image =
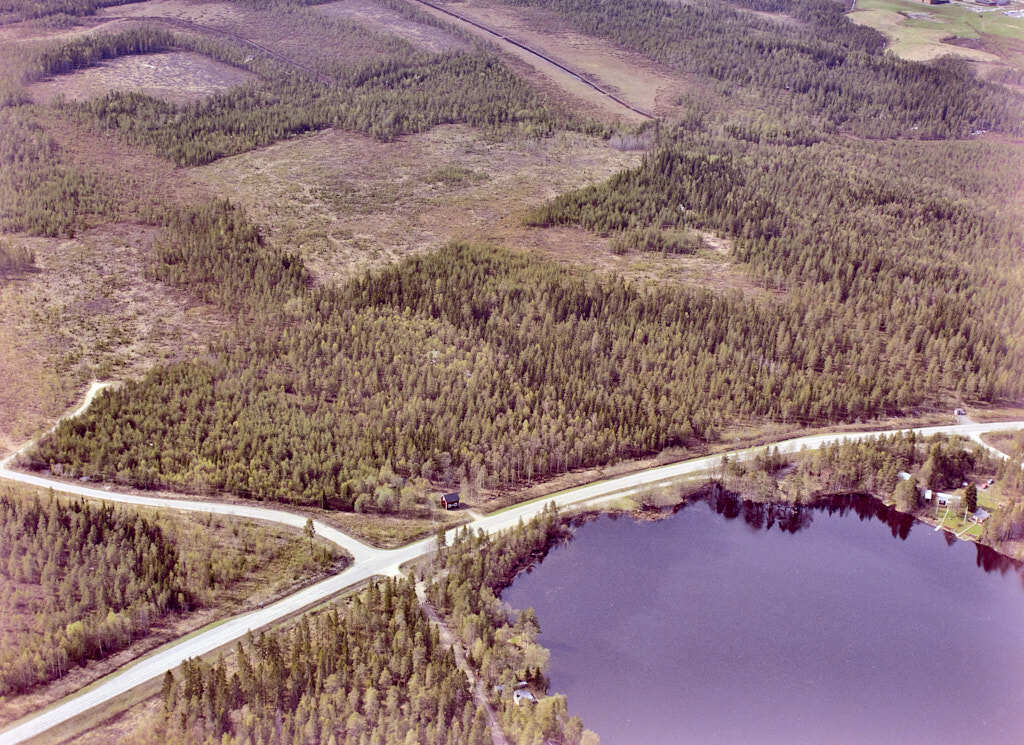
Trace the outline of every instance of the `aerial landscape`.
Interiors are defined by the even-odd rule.
[[[0,0],[0,744],[525,745],[1024,743],[1024,107],[1024,1],[999,0]]]

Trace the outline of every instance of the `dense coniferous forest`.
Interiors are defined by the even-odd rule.
[[[335,610],[303,619],[288,632],[268,631],[239,643],[231,666],[222,660],[210,666],[197,661],[186,663],[177,675],[167,674],[162,693],[164,711],[158,722],[135,734],[136,744],[314,742],[325,743],[440,743],[480,745],[490,742],[485,715],[475,706],[464,674],[456,666],[453,652],[444,648],[421,610],[411,580],[387,580],[373,584],[353,599],[342,614]]]
[[[831,0],[742,0],[736,3],[678,3],[665,0],[508,0],[512,4],[535,6],[556,11],[583,32],[603,37],[677,68],[761,93],[768,104],[782,113],[795,108],[832,131],[871,137],[962,137],[978,129],[1020,133],[1024,122],[1024,97],[976,80],[965,66],[959,64],[925,65],[883,54],[885,39],[878,31],[854,24],[844,16],[844,6]],[[746,9],[786,13],[801,23],[782,24],[742,11]]]
[[[303,577],[312,576],[338,564],[334,551],[301,537],[242,522],[211,534],[212,520],[143,514],[130,509],[52,496],[41,500],[5,486],[0,491],[0,614],[4,621],[0,634],[0,696],[22,693],[39,684],[60,678],[76,667],[108,657],[198,607],[219,611],[231,607],[253,591],[249,579],[258,577],[268,597]]]
[[[238,331],[200,360],[154,370],[146,379],[100,397],[83,417],[64,422],[30,457],[35,468],[59,466],[74,474],[140,485],[200,491],[227,490],[243,495],[370,511],[394,511],[400,480],[418,475],[440,483],[498,487],[715,437],[717,430],[735,418],[758,417],[813,423],[906,412],[935,398],[950,379],[968,380],[983,361],[979,339],[968,347],[926,326],[883,344],[879,325],[855,302],[832,316],[819,307],[668,287],[650,288],[576,272],[516,252],[457,244],[364,276],[339,289],[305,290],[297,260],[266,247],[230,206],[221,203],[179,219],[166,237],[157,276],[194,288],[204,297],[236,309],[255,308],[269,320]],[[928,359],[913,344],[949,351]],[[1003,380],[997,367],[981,369],[988,379]]]
[[[867,326],[865,339],[881,358],[883,348],[926,376],[927,386],[956,384],[965,395],[987,399],[1002,397],[1019,399],[1024,393],[1018,371],[1024,367],[1020,258],[1024,237],[1014,211],[996,211],[987,205],[995,200],[977,200],[969,185],[953,191],[926,153],[909,148],[889,153],[855,143],[820,143],[809,147],[768,145],[684,134],[648,154],[639,168],[619,174],[603,184],[567,194],[534,211],[528,220],[537,225],[575,224],[597,231],[695,227],[734,237],[734,255],[769,286],[786,290],[789,303],[803,312],[808,323],[800,335],[813,339],[813,328],[833,323]],[[983,144],[969,149],[990,170],[984,173],[993,183],[1001,181],[1000,169]],[[901,162],[901,173],[889,173],[887,160]],[[819,354],[831,354],[832,346],[818,347]],[[1015,192],[1012,175],[1004,194]]]
[[[34,609],[34,618],[28,629],[6,628],[0,646],[0,695],[21,692],[38,683],[61,677],[71,668],[123,648],[168,613],[187,609],[194,602],[174,544],[166,538],[159,526],[141,516],[83,502],[22,500],[0,493],[0,572],[9,591],[0,594],[0,614],[11,621],[25,614],[24,605]]]

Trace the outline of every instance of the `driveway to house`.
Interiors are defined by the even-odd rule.
[[[404,563],[435,550],[434,538],[423,539],[393,550],[376,549],[318,521],[314,522],[317,534],[333,542],[353,556],[353,563],[341,572],[257,610],[235,616],[165,646],[43,710],[16,721],[0,732],[0,745],[14,745],[30,739],[89,710],[102,705],[180,666],[183,661],[213,652],[240,639],[251,630],[261,629],[320,603],[372,577],[399,574]],[[723,454],[732,459],[748,459],[766,447],[778,447],[781,454],[819,448],[835,442],[862,440],[902,430],[884,430],[871,432],[817,434],[746,449],[664,465],[562,491],[496,512],[472,522],[470,528],[492,533],[508,529],[539,514],[550,502],[562,507],[582,504],[597,505],[660,487],[670,486],[680,478],[711,471],[720,465]],[[301,529],[307,521],[302,515],[261,507],[182,499],[154,498],[21,472],[10,468],[16,453],[0,462],[0,478],[71,494],[146,507],[210,513],[274,522]],[[973,439],[988,431],[1024,429],[1024,421],[983,424],[973,423],[913,429],[918,435],[956,434]],[[80,415],[106,384],[93,384],[83,405],[67,416]],[[447,542],[452,543],[461,527],[448,530]]]

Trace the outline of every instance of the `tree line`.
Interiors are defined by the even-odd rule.
[[[821,423],[904,412],[940,396],[939,383],[917,381],[921,367],[908,366],[904,350],[870,339],[876,329],[850,310],[825,324],[822,310],[675,287],[649,287],[577,272],[514,251],[457,244],[357,278],[341,288],[306,289],[298,262],[264,245],[230,206],[220,203],[177,220],[162,240],[188,249],[162,249],[157,274],[237,311],[247,320],[199,359],[152,370],[144,379],[100,396],[85,415],[64,422],[29,455],[32,466],[139,486],[234,493],[345,509],[393,511],[404,482],[421,478],[448,488],[463,482],[482,488],[502,488],[570,470],[715,439],[721,427],[741,416]]]
[[[580,31],[613,41],[669,65],[756,93],[773,111],[786,112],[795,108],[833,132],[845,132],[870,137],[963,137],[978,129],[1020,133],[1024,117],[1024,96],[999,86],[976,80],[967,66],[954,62],[927,65],[884,54],[885,39],[879,32],[853,23],[843,15],[844,6],[831,0],[743,0],[737,3],[679,3],[662,0],[627,0],[611,3],[600,0],[510,0],[511,4],[540,7],[557,12]],[[786,13],[803,23],[782,24],[745,12],[745,8]]]

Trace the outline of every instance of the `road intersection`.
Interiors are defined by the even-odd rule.
[[[314,520],[316,533],[348,552],[354,561],[346,569],[262,608],[233,617],[163,647],[105,677],[93,685],[15,723],[0,731],[0,745],[13,745],[24,742],[155,679],[180,666],[183,661],[213,652],[245,636],[249,631],[263,628],[322,602],[370,578],[398,574],[405,563],[435,550],[435,538],[423,539],[393,550],[374,548],[326,524]],[[834,442],[858,440],[891,434],[900,429],[868,432],[837,432],[794,438],[763,446],[673,463],[572,488],[475,519],[470,527],[490,533],[506,530],[539,514],[550,502],[562,507],[580,505],[597,506],[715,470],[725,454],[731,459],[747,459],[767,447],[777,447],[782,454],[819,448]],[[263,507],[196,500],[150,497],[22,472],[11,468],[16,453],[0,462],[0,478],[70,494],[145,507],[180,510],[275,522],[302,530],[308,518],[296,513]],[[913,429],[921,437],[937,434],[960,435],[979,442],[982,432],[1024,429],[1024,421],[982,424],[971,423]],[[68,416],[81,414],[105,385],[93,384],[82,406]],[[447,530],[447,541],[452,542],[461,527]]]

